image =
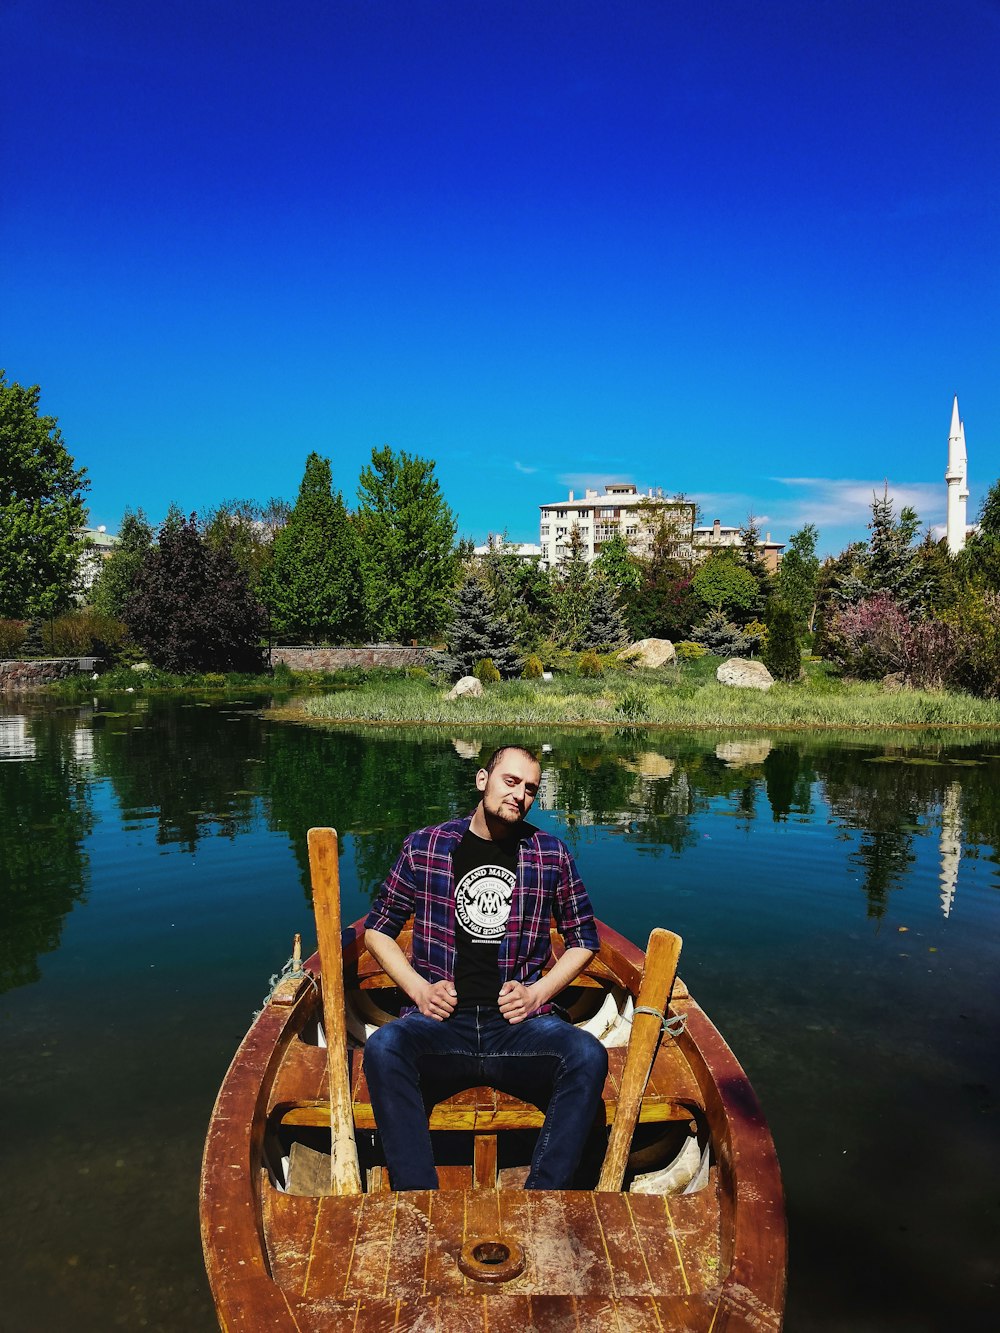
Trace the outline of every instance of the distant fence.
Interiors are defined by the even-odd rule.
[[[11,692],[35,689],[68,677],[97,670],[101,660],[94,657],[24,660],[0,660],[0,692]]]
[[[377,667],[391,667],[400,668],[426,664],[430,658],[432,649],[382,645],[373,645],[361,648],[323,648],[304,646],[273,647],[271,651],[271,666],[284,662],[290,669],[298,671],[332,671],[352,667],[370,668]]]

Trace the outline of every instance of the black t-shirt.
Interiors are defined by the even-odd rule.
[[[500,985],[499,952],[506,930],[516,878],[519,842],[516,836],[499,842],[482,839],[469,830],[453,853],[455,893],[456,985],[459,1006],[497,1004]]]

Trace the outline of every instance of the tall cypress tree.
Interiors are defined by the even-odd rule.
[[[270,613],[272,634],[286,641],[298,639],[307,642],[348,642],[363,634],[363,594],[357,538],[340,493],[333,493],[330,460],[312,451],[308,456],[298,497],[286,524],[275,536],[270,564],[263,582],[264,603]]]

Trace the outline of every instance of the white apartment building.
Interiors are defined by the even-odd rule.
[[[540,505],[540,544],[542,560],[552,568],[567,555],[570,530],[575,526],[580,530],[586,559],[591,562],[600,551],[602,543],[617,534],[621,534],[635,554],[642,556],[649,552],[651,519],[667,514],[674,529],[676,558],[683,561],[699,561],[718,548],[739,546],[742,541],[739,526],[724,526],[717,518],[711,527],[694,526],[696,507],[692,502],[665,497],[661,488],[640,492],[633,483],[609,483],[603,493],[589,488],[580,499],[570,490],[568,500]],[[777,570],[784,544],[772,540],[768,532],[757,546],[770,572]]]
[[[692,537],[695,508],[693,503],[665,498],[659,489],[641,493],[633,483],[609,484],[603,493],[589,488],[578,500],[570,490],[568,500],[540,505],[540,543],[543,561],[551,567],[559,563],[567,555],[570,530],[576,525],[580,533],[587,562],[592,561],[599,552],[603,543],[617,534],[622,535],[636,553],[641,555],[648,551],[650,540],[650,519],[665,512],[675,524],[679,559],[693,559]]]

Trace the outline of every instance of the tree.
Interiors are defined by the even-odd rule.
[[[497,612],[509,619],[517,645],[529,649],[537,646],[549,631],[553,614],[551,581],[547,572],[533,559],[525,560],[518,555],[515,547],[507,541],[506,534],[495,538],[491,533],[487,543],[487,550],[480,567]]]
[[[225,501],[207,514],[203,521],[204,536],[209,545],[216,549],[227,549],[247,575],[251,587],[258,589],[264,586],[275,537],[288,521],[292,507],[284,500],[272,498],[264,504],[249,499]]]
[[[455,518],[441,493],[433,462],[386,448],[372,451],[372,464],[361,471],[359,493],[360,504],[356,520],[359,538],[369,633],[375,638],[391,640],[426,639],[436,635],[447,618],[457,570]]]
[[[339,492],[333,493],[330,460],[312,451],[308,456],[298,496],[284,526],[275,535],[261,585],[262,599],[270,615],[272,632],[284,641],[345,642],[360,638],[363,632],[363,593],[357,537]]]
[[[760,613],[768,600],[771,590],[772,580],[760,549],[760,530],[756,516],[750,512],[744,525],[739,529],[741,540],[739,551],[740,562],[751,575],[757,584],[758,594],[752,610],[754,615]]]
[[[621,532],[617,532],[610,538],[604,541],[593,563],[593,572],[596,577],[604,579],[619,598],[623,605],[638,591],[642,583],[643,570]]]
[[[163,525],[155,548],[151,549],[136,576],[133,591],[124,608],[124,619],[155,665],[172,672],[213,671],[248,671],[260,668],[263,611],[250,592],[245,574],[228,552],[214,550],[202,539],[194,515],[175,526]]]
[[[91,604],[102,614],[119,619],[123,618],[125,605],[133,590],[135,579],[152,546],[153,540],[152,530],[141,508],[134,513],[126,508],[119,531],[119,541],[112,554],[102,565],[91,591]]]
[[[88,486],[85,469],[76,469],[54,417],[38,414],[40,387],[7,382],[4,372],[0,370],[0,617],[52,616],[68,606],[78,583],[79,558],[84,544],[78,533],[87,520],[81,492]]]
[[[733,551],[717,551],[710,555],[698,568],[693,578],[694,590],[706,607],[749,618],[757,606],[760,594],[757,581]]]
[[[608,651],[624,647],[628,639],[628,634],[616,591],[606,579],[598,577],[593,579],[586,626],[581,637],[580,646],[585,649]]]
[[[796,681],[801,673],[801,657],[795,619],[791,610],[786,606],[778,605],[769,617],[767,639],[762,655],[764,664],[776,680]]]
[[[703,609],[703,603],[694,589],[691,573],[677,560],[665,559],[646,564],[641,587],[624,609],[634,638],[656,637],[672,640],[685,638]]]
[[[965,549],[958,558],[959,568],[975,586],[992,591],[1000,591],[1000,478],[991,487],[983,502],[979,517],[978,530],[969,535]]]
[[[589,619],[592,591],[590,566],[586,558],[584,538],[575,522],[568,533],[567,553],[555,572],[553,591],[554,611],[554,628],[556,639],[563,647],[575,650],[581,647]]]
[[[872,518],[868,525],[871,533],[867,552],[862,561],[859,573],[860,597],[851,597],[853,601],[872,599],[880,593],[887,593],[909,614],[921,614],[927,601],[927,587],[921,560],[912,543],[919,528],[919,517],[911,507],[903,506],[897,520],[894,515],[894,507],[886,486],[882,496],[873,493]]]
[[[791,612],[796,630],[800,635],[812,630],[816,602],[820,563],[816,553],[818,531],[814,524],[807,524],[790,536],[787,550],[784,554],[774,579],[775,593],[778,601]]]
[[[471,573],[463,581],[453,599],[450,623],[446,631],[447,653],[437,655],[437,663],[452,679],[473,674],[477,663],[489,657],[502,678],[517,675],[522,666],[514,645],[513,629],[508,619],[497,610],[490,592],[481,578]]]

